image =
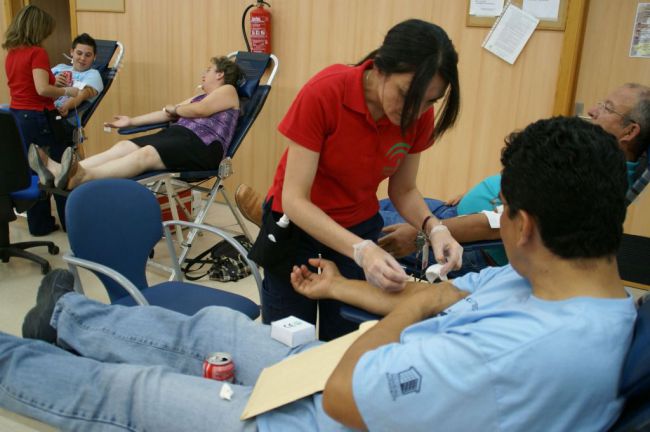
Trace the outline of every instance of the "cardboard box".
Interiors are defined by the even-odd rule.
[[[168,201],[167,194],[161,194],[157,196],[158,203],[160,203],[163,221],[172,220],[173,216]],[[177,194],[183,206],[189,215],[193,217],[192,206],[192,194],[190,189],[181,191]],[[177,203],[176,204],[178,215],[179,220],[188,221],[188,219],[185,213]]]
[[[272,338],[281,342],[290,347],[294,347],[300,345],[310,342],[316,339],[315,326],[298,318],[293,316],[288,317],[271,323],[271,336]]]

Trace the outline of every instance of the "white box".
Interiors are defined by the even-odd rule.
[[[290,347],[294,347],[300,345],[310,342],[316,339],[315,326],[298,318],[293,316],[290,316],[271,323],[271,337],[276,340]]]

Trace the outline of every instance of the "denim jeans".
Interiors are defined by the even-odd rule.
[[[448,276],[452,278],[459,277],[470,272],[477,272],[489,265],[483,251],[479,248],[475,248],[463,252],[463,263],[461,269],[449,273]],[[439,219],[446,219],[458,216],[456,206],[451,206],[445,205],[442,201],[434,199],[426,198],[425,201],[431,212]],[[384,221],[385,226],[402,223],[406,222],[387,198],[380,201],[380,213]],[[406,266],[407,272],[417,275],[421,272],[421,259],[414,253],[398,260]],[[429,265],[434,264],[433,254],[429,253]]]
[[[78,356],[46,342],[23,339],[0,333],[0,406],[66,430],[193,431],[197,430],[254,431],[258,429],[254,420],[240,421],[239,417],[252,391],[252,387],[261,371],[293,352],[290,348],[270,338],[270,327],[253,322],[243,314],[221,307],[209,307],[190,317],[157,307],[125,307],[98,303],[76,293],[68,293],[57,302],[51,323],[58,331],[58,345],[76,351]],[[216,351],[230,352],[236,367],[236,381],[231,402],[219,398],[220,382],[202,377],[202,364],[205,357]]]
[[[27,148],[33,143],[49,152],[49,156],[58,163],[67,145],[57,140],[45,113],[40,111],[26,110],[19,110],[11,109],[23,140]],[[50,233],[54,229],[55,221],[51,214],[49,195],[43,193],[41,198],[27,212],[28,227],[31,235],[45,235]],[[55,201],[60,222],[65,231],[65,209],[66,197],[55,195]]]

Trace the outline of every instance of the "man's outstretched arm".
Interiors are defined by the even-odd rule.
[[[415,282],[407,282],[405,289],[398,292],[387,292],[371,285],[367,282],[362,280],[353,280],[347,279],[340,274],[335,264],[330,261],[316,258],[308,260],[311,265],[322,268],[322,273],[318,275],[308,270],[306,266],[295,267],[291,275],[291,281],[294,288],[297,292],[311,299],[333,299],[362,309],[372,313],[384,316],[391,312],[398,304],[419,290],[435,291],[437,300],[441,303],[432,306],[442,306],[441,310],[458,301],[460,292],[464,298],[468,293],[463,293],[450,283],[442,283],[434,284]]]

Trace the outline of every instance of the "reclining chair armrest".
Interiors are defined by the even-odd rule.
[[[122,286],[133,298],[138,305],[149,305],[149,303],[136,286],[120,273],[106,266],[84,259],[76,257],[70,252],[64,254],[63,259],[71,268],[74,266],[75,282],[76,285],[78,274],[75,267],[81,267],[104,275],[111,278]]]
[[[137,133],[144,132],[156,129],[161,129],[168,128],[171,124],[171,122],[163,122],[159,123],[155,123],[146,125],[121,128],[117,130],[119,135],[128,135]]]
[[[339,313],[341,317],[345,319],[354,323],[362,323],[367,321],[378,320],[383,317],[353,306],[344,304],[340,308]]]
[[[179,276],[181,275],[179,264],[176,258],[175,252],[171,238],[171,233],[169,228],[173,226],[180,226],[199,229],[199,230],[209,232],[217,236],[221,237],[234,247],[242,256],[251,270],[257,285],[260,297],[261,298],[262,279],[256,264],[248,258],[248,251],[236,240],[228,233],[218,228],[212,226],[185,221],[177,220],[172,220],[168,221],[164,221],[163,225],[168,245],[170,248],[170,255],[174,260],[174,273]]]

